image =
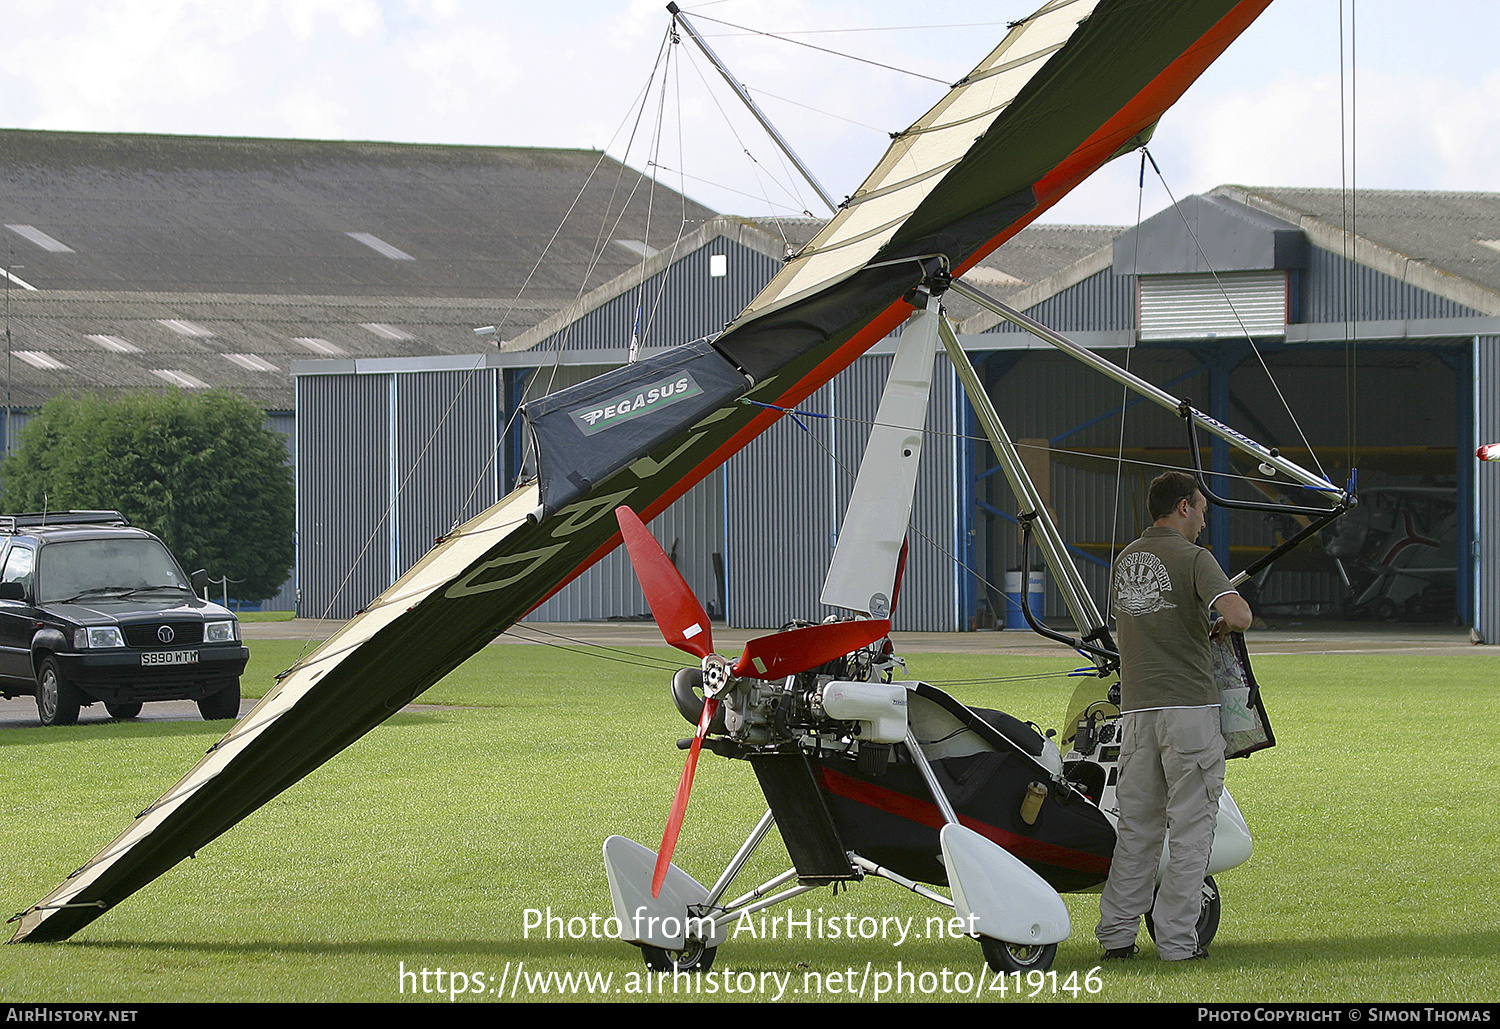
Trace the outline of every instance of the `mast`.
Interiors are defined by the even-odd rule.
[[[724,79],[802,176],[808,182],[831,212],[836,212],[839,207],[770,121],[763,113],[742,85],[731,75],[727,68],[687,19],[675,2],[671,2],[666,6],[676,24],[680,25],[718,71]]]

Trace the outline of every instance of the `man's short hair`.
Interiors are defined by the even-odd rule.
[[[1155,478],[1151,483],[1148,494],[1148,508],[1151,520],[1154,522],[1171,514],[1182,500],[1191,501],[1199,486],[1193,475],[1179,471],[1167,471]]]

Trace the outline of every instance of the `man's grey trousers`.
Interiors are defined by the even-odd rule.
[[[1224,780],[1225,761],[1218,706],[1126,712],[1122,719],[1122,744],[1116,792],[1120,815],[1110,873],[1100,901],[1101,919],[1095,934],[1104,949],[1128,948],[1135,940],[1142,915],[1151,912],[1158,953],[1164,961],[1191,958],[1198,949],[1196,926],[1202,904],[1202,892]],[[1169,857],[1157,890],[1163,847],[1170,833]]]

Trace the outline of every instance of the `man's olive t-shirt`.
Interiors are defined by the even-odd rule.
[[[1209,639],[1211,603],[1234,589],[1211,553],[1191,542],[1175,529],[1153,526],[1122,552],[1116,563],[1113,603],[1121,661],[1122,711],[1175,707],[1218,704]]]

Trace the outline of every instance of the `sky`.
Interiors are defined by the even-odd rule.
[[[667,44],[670,17],[659,0],[0,0],[5,54],[0,63],[0,127],[37,129],[602,149],[725,214],[828,214],[687,39]],[[1463,0],[1277,0],[1163,119],[1150,148],[1163,176],[1139,188],[1139,161],[1128,157],[1109,165],[1041,219],[1053,223],[1125,225],[1219,184],[1493,191],[1500,187],[1500,4]],[[896,132],[913,121],[1042,0],[952,0],[929,8],[892,0],[681,0],[696,26],[835,200],[852,193]]]

